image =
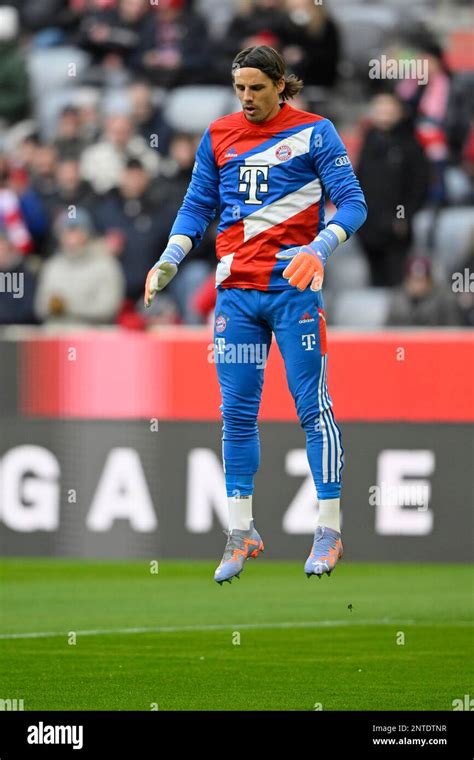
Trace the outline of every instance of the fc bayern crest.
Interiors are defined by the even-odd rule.
[[[289,159],[292,155],[292,151],[290,145],[284,144],[286,145],[281,145],[276,149],[275,154],[278,159],[282,161]]]
[[[215,325],[216,329],[216,332],[221,333],[224,331],[227,325],[227,320],[225,316],[221,314],[216,319]]]

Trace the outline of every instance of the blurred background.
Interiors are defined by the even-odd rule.
[[[215,515],[226,525],[226,507],[220,460],[219,392],[208,349],[214,301],[215,223],[149,311],[142,306],[146,273],[160,255],[190,179],[199,137],[212,120],[240,108],[231,88],[230,67],[234,55],[246,45],[264,43],[276,47],[306,86],[294,105],[332,119],[344,140],[368,201],[369,215],[364,227],[329,260],[324,289],[330,335],[330,389],[347,444],[346,489],[359,510],[351,511],[353,558],[437,558],[445,548],[452,560],[470,557],[469,528],[472,512],[473,333],[474,321],[473,116],[474,36],[470,3],[442,0],[328,1],[318,5],[308,0],[19,0],[0,6],[0,352],[3,478],[0,492],[5,552],[12,553],[97,555],[163,553],[178,556],[215,556]],[[303,442],[276,349],[270,358],[261,415],[264,458],[260,477],[261,516],[274,540],[275,556],[301,557],[314,526],[314,495],[311,483],[294,495],[308,473]],[[429,479],[434,513],[423,504],[408,516],[383,496],[375,520],[367,489],[375,483],[399,483],[402,472]],[[383,61],[420,63],[418,79],[409,68],[393,79]],[[453,500],[461,522],[446,549],[446,536]],[[425,554],[417,542],[399,542],[406,534],[424,539]]]
[[[0,325],[40,325],[50,329],[74,326],[114,325],[138,331],[165,324],[198,324],[207,323],[214,304],[215,224],[202,244],[182,265],[179,276],[146,313],[141,304],[147,270],[160,255],[190,179],[197,143],[211,120],[240,108],[231,88],[230,65],[236,52],[248,44],[270,44],[279,50],[306,85],[295,105],[331,118],[343,137],[371,209],[365,226],[329,263],[325,288],[329,325],[378,328],[384,326],[474,326],[474,293],[453,289],[452,274],[472,267],[474,239],[472,214],[474,145],[472,114],[474,72],[471,4],[436,0],[365,2],[331,0],[317,6],[310,0],[120,0],[19,0],[0,7],[0,272],[24,274],[25,292],[21,298],[5,291],[0,300]],[[418,60],[428,67],[427,81],[370,75],[370,60]],[[79,209],[78,218],[71,219],[70,207]],[[71,292],[70,281],[82,283]]]

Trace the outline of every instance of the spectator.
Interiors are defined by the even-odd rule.
[[[93,239],[93,230],[91,216],[84,209],[77,209],[74,218],[70,218],[65,211],[58,220],[55,228],[59,241],[59,251],[45,262],[41,271],[35,301],[35,311],[40,320],[55,326],[80,326],[110,324],[115,320],[123,299],[124,289],[123,277],[119,264],[106,250],[104,245]]]
[[[129,158],[135,158],[142,163],[151,176],[156,176],[159,165],[159,159],[156,153],[140,135],[134,134],[132,122],[129,116],[122,114],[109,115],[106,121],[104,139],[96,144],[90,146],[83,152],[80,165],[82,177],[89,181],[96,192],[102,195],[118,185],[123,170]]]
[[[156,107],[153,102],[152,88],[147,82],[141,81],[136,81],[129,87],[129,93],[131,104],[131,117],[136,131],[149,145],[163,155],[168,153],[170,140],[172,135],[172,130],[162,116],[161,110]]]
[[[209,81],[211,62],[206,27],[200,15],[186,7],[185,0],[161,0],[154,8],[154,27],[150,30],[146,41],[140,53],[141,68],[153,84],[167,88],[205,82]]]
[[[393,291],[386,322],[387,326],[395,326],[399,327],[410,326],[430,327],[445,326],[457,326],[461,324],[461,318],[456,301],[452,293],[446,289],[433,283],[430,260],[422,256],[414,256],[407,260],[405,278],[402,286]]]
[[[29,81],[25,61],[19,48],[18,39],[19,26],[18,21],[18,13],[15,8],[3,5],[0,9],[0,120],[4,120],[8,125],[12,124],[26,117],[29,111]]]
[[[469,130],[469,120],[467,112],[467,104],[462,94],[458,92],[454,86],[453,78],[445,60],[442,48],[433,40],[424,40],[418,46],[418,54],[421,60],[427,64],[427,75],[425,83],[420,83],[415,79],[405,79],[398,86],[397,93],[410,110],[417,138],[424,149],[431,166],[430,187],[430,201],[436,205],[441,205],[446,201],[445,172],[449,160],[457,162],[461,159],[463,145]]]
[[[33,173],[34,160],[37,148],[40,144],[40,138],[38,132],[30,132],[20,138],[19,142],[16,144],[14,152],[14,159],[27,170],[29,174]]]
[[[57,163],[55,177],[55,190],[47,199],[46,203],[51,229],[56,219],[65,211],[69,211],[71,207],[81,207],[90,213],[93,219],[97,209],[98,197],[89,183],[81,178],[78,160],[73,158],[64,158]],[[55,242],[54,235],[50,235],[45,252],[46,256],[52,253]]]
[[[404,118],[402,105],[396,96],[389,94],[380,94],[374,98],[371,108],[371,126],[365,136],[360,153],[357,174],[368,204],[369,212],[367,220],[357,233],[370,267],[372,286],[395,286],[401,284],[403,278],[404,264],[412,239],[412,220],[415,213],[423,204],[427,197],[428,179],[428,165],[422,149],[415,138],[411,127]]]
[[[173,210],[177,213],[191,180],[197,146],[198,138],[186,133],[176,133],[171,140],[169,150],[169,160],[163,170],[159,185],[159,192],[163,202],[165,199]]]
[[[34,324],[36,320],[33,307],[33,303],[36,284],[36,276],[30,269],[23,256],[15,250],[4,227],[0,227],[0,325],[19,324]]]
[[[41,253],[48,232],[49,222],[47,210],[45,204],[37,191],[32,187],[29,175],[25,167],[19,164],[11,164],[9,172],[9,184],[10,188],[16,195],[18,199],[21,214],[29,233],[33,240],[33,248],[36,253]]]
[[[81,126],[79,114],[79,110],[73,105],[66,105],[59,116],[54,143],[59,158],[75,158],[79,157],[86,144],[81,135]]]
[[[337,67],[340,55],[340,39],[337,26],[322,5],[317,5],[311,0],[286,0],[284,6],[287,16],[286,23],[282,33],[283,55],[294,73],[308,85],[327,87],[333,87],[337,78]]]
[[[5,158],[0,157],[0,224],[5,229],[9,239],[15,250],[22,254],[30,253],[33,249],[33,241],[24,218],[19,197],[17,193],[13,190],[10,184],[10,168]]]
[[[45,143],[46,144],[39,144],[33,154],[32,173],[32,184],[34,188],[45,202],[56,190],[56,173],[57,153],[56,149],[53,145]]]
[[[97,196],[89,183],[81,178],[79,164],[78,160],[71,158],[64,158],[58,162],[56,169],[56,191],[51,198],[51,204],[61,211],[67,206],[79,206],[84,208],[93,215],[94,211],[97,206]]]
[[[23,26],[29,31],[36,33],[33,42],[36,47],[47,47],[67,43],[67,38],[78,24],[79,16],[74,7],[74,3],[66,0],[23,0],[20,11]]]
[[[80,134],[83,141],[87,145],[97,142],[100,138],[102,126],[100,112],[100,91],[92,87],[80,87],[74,93],[74,106],[77,108],[80,125]]]
[[[85,14],[80,25],[78,44],[93,55],[93,65],[98,65],[106,69],[138,70],[140,63],[140,53],[149,38],[153,24],[153,20],[148,0],[119,0],[117,7],[100,10],[95,9]]]
[[[238,51],[250,46],[265,44],[280,50],[286,33],[287,20],[282,8],[281,0],[246,0],[240,3],[240,7],[238,12],[231,22],[224,38],[220,42],[218,54],[220,61],[219,72],[221,82],[227,84],[229,80],[229,73],[233,59]]]
[[[143,285],[148,271],[157,259],[161,250],[166,244],[166,233],[173,220],[169,216],[164,208],[157,207],[151,194],[150,177],[141,163],[135,159],[130,159],[121,174],[119,186],[108,194],[99,205],[97,211],[97,223],[99,231],[106,236],[111,250],[118,258],[122,266],[126,282],[126,297],[135,301],[143,296]]]

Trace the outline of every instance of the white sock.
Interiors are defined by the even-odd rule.
[[[229,530],[249,530],[251,520],[253,519],[252,510],[252,495],[247,496],[233,497],[228,497],[229,521]]]
[[[319,510],[318,525],[330,528],[339,532],[341,531],[340,524],[340,498],[333,498],[331,499],[325,499],[319,500]]]

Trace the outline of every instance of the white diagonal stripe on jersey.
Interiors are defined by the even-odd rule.
[[[317,202],[321,199],[321,183],[319,179],[315,179],[293,192],[288,194],[272,203],[263,206],[248,216],[243,220],[244,228],[244,242],[245,242],[270,228],[283,222]]]
[[[291,159],[309,152],[311,135],[315,125],[293,134],[289,135],[265,150],[251,155],[245,158],[245,164],[248,165],[262,164],[270,166],[283,164],[285,160],[279,159],[276,155],[278,149],[288,146],[291,150],[291,154],[286,160],[291,160]]]

